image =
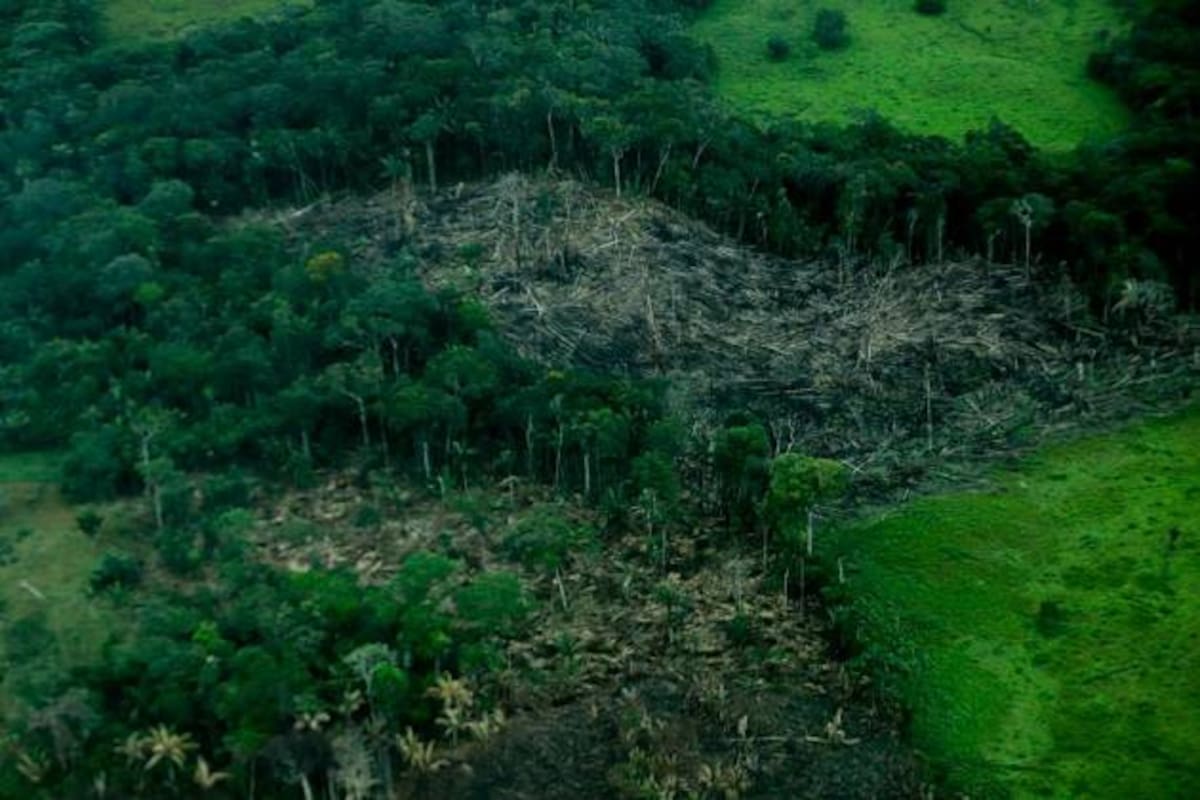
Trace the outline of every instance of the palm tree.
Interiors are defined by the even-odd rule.
[[[143,770],[152,771],[160,764],[166,764],[172,779],[176,768],[182,769],[189,752],[198,748],[188,733],[178,734],[165,725],[158,725],[151,729],[143,738],[142,746],[145,754],[149,756],[144,765]]]
[[[435,758],[435,746],[433,742],[424,742],[418,738],[412,728],[408,726],[403,736],[396,736],[396,744],[406,764],[412,769],[420,773],[434,772],[449,764],[445,759]]]
[[[218,783],[231,777],[230,773],[219,771],[213,772],[203,756],[199,756],[192,776],[193,782],[205,792],[211,791]]]
[[[448,674],[443,674],[437,678],[435,685],[426,690],[427,696],[437,698],[444,706],[464,708],[472,706],[474,698],[473,694],[464,681],[454,678]]]

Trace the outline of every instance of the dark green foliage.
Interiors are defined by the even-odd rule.
[[[939,15],[945,13],[947,9],[947,5],[946,0],[916,0],[914,7],[918,13],[926,15]]]
[[[199,567],[202,559],[201,553],[198,548],[196,532],[188,526],[180,528],[167,528],[158,535],[155,542],[156,548],[162,563],[170,572],[182,576],[190,574]]]
[[[44,657],[56,647],[56,638],[49,628],[43,613],[38,612],[6,623],[3,630],[3,646],[6,659],[15,664],[22,664],[32,662]]]
[[[132,457],[120,432],[114,426],[107,426],[94,431],[79,433],[72,437],[70,449],[63,465],[62,476],[62,489],[65,495],[75,501],[91,501],[112,499],[120,490],[129,488],[133,481]]]
[[[721,507],[734,530],[752,530],[758,519],[769,476],[769,443],[765,429],[757,422],[741,425],[735,424],[718,432],[713,449],[713,466],[720,488]]]
[[[767,49],[768,57],[773,61],[785,61],[790,54],[791,47],[787,40],[780,36],[774,35],[769,38],[767,42]]]
[[[89,537],[94,537],[99,531],[103,524],[104,520],[103,516],[91,509],[87,509],[76,516],[76,524],[80,531]]]
[[[843,11],[825,8],[818,11],[814,21],[812,37],[819,47],[826,50],[833,50],[842,49],[848,46],[850,42],[849,25],[847,17]]]
[[[554,572],[567,564],[574,554],[594,550],[597,544],[595,531],[585,523],[577,522],[564,518],[560,510],[552,506],[538,507],[514,524],[503,540],[504,551],[528,567]]]
[[[504,636],[514,634],[531,608],[518,577],[512,573],[496,571],[482,574],[455,594],[455,603],[460,624],[469,631],[488,631]]]
[[[96,593],[101,593],[115,587],[132,588],[140,584],[143,576],[143,563],[134,556],[113,552],[109,552],[104,555],[92,574],[90,580],[90,589]]]
[[[738,648],[744,648],[755,644],[759,637],[755,621],[752,617],[744,613],[738,613],[724,624],[724,632],[731,645]]]
[[[245,508],[250,504],[251,486],[249,478],[241,471],[235,468],[211,477],[205,481],[202,490],[202,508],[207,513],[221,512],[228,509]]]

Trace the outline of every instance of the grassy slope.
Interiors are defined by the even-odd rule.
[[[312,0],[289,0],[285,3],[280,0],[107,0],[104,5],[105,26],[110,35],[134,38],[170,38],[193,26],[243,17],[260,15],[285,5],[310,6]]]
[[[0,512],[0,539],[11,545],[15,561],[0,566],[0,628],[24,618],[43,615],[48,628],[58,638],[58,652],[44,655],[63,665],[78,664],[94,655],[111,628],[109,614],[87,596],[88,577],[99,555],[100,547],[79,532],[75,523],[75,511],[63,502],[54,483],[57,473],[56,458],[40,454],[0,455],[0,492],[5,502]],[[4,693],[0,690],[0,704],[4,703]],[[40,593],[40,598],[28,586]]]
[[[967,784],[997,780],[1016,796],[1200,798],[1200,713],[1200,423],[1200,410],[1187,414],[1049,450],[1014,473],[1000,475],[996,493],[951,495],[918,500],[889,515],[834,534],[827,546],[854,566],[851,591],[866,620],[865,635],[888,648],[908,652],[918,666],[910,685],[916,744]],[[1168,558],[1169,529],[1183,532]]]
[[[994,115],[1015,126],[1034,143],[1052,149],[1066,149],[1088,137],[1109,135],[1123,127],[1127,117],[1115,96],[1085,76],[1087,54],[1095,49],[1097,31],[1118,31],[1121,19],[1108,0],[1039,0],[1033,8],[1024,0],[949,0],[950,12],[938,18],[915,14],[910,0],[717,0],[694,27],[694,34],[713,45],[719,59],[718,90],[754,111],[794,114],[813,120],[844,120],[863,108],[873,108],[906,130],[955,137],[986,125]],[[853,41],[847,50],[831,53],[819,51],[811,41],[812,19],[821,6],[846,11]],[[793,47],[788,61],[774,64],[766,56],[766,41],[772,35],[782,35]]]

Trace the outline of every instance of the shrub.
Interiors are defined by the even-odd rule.
[[[574,524],[562,518],[552,508],[540,508],[516,523],[504,539],[503,546],[505,553],[530,568],[539,568],[551,572],[561,567],[570,557],[573,552],[594,547],[596,540],[594,531],[588,526]]]
[[[0,537],[0,566],[6,566],[18,562],[18,557],[13,543],[6,537]]]
[[[195,571],[200,564],[201,554],[195,546],[196,536],[190,528],[167,528],[156,538],[156,548],[162,563],[173,574],[182,576],[190,574]]]
[[[915,9],[918,13],[926,15],[939,15],[945,13],[946,9],[946,0],[916,0]]]
[[[210,512],[222,511],[231,508],[244,508],[250,504],[251,486],[249,481],[244,474],[235,468],[225,474],[212,476],[203,485],[204,510]]]
[[[511,573],[500,571],[482,573],[470,584],[456,592],[454,600],[459,616],[465,627],[472,632],[505,636],[513,634],[530,610],[519,579]]]
[[[373,529],[379,527],[383,520],[382,514],[377,506],[370,504],[363,504],[357,508],[354,515],[353,522],[354,526],[358,528],[368,528]]]
[[[786,60],[790,53],[791,48],[789,43],[782,36],[774,35],[769,38],[767,42],[767,50],[770,60],[779,62]]]
[[[97,566],[93,571],[90,578],[90,588],[95,593],[100,593],[115,587],[131,588],[140,584],[143,576],[143,566],[141,561],[135,557],[118,553],[110,552],[105,554]]]
[[[847,17],[843,11],[831,9],[820,9],[816,15],[813,33],[813,38],[821,49],[832,50],[845,48],[850,42]]]
[[[99,531],[103,524],[104,518],[93,510],[89,509],[82,512],[76,516],[76,524],[80,531],[90,538],[95,537]]]

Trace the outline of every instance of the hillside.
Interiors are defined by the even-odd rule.
[[[896,798],[1115,795],[1192,799],[1193,701],[1195,410],[1200,377],[1200,4],[1160,0],[1127,3],[1128,21],[1095,0],[941,1],[796,3],[687,0],[323,0],[310,3],[23,0],[0,3],[0,797],[270,800]]]
[[[1084,141],[1106,139],[1126,125],[1128,115],[1111,91],[1086,77],[1085,67],[1089,54],[1126,25],[1112,0],[1048,0],[1036,3],[996,0],[951,1],[942,17],[915,14],[911,0],[877,0],[868,3],[836,0],[716,0],[693,27],[694,34],[714,47],[718,62],[716,89],[736,104],[751,111],[796,116],[812,121],[844,122],[872,109],[907,131],[959,139],[968,131],[982,129],[995,117],[1016,128],[1035,145],[1059,151]],[[813,18],[820,7],[844,11],[849,22],[849,45],[843,50],[821,51],[812,40]],[[780,62],[768,57],[767,42],[775,36],[790,44],[791,54]]]
[[[1029,281],[1023,268],[974,260],[903,268],[853,261],[838,267],[766,256],[656,202],[617,197],[570,180],[531,179],[513,174],[493,183],[458,187],[430,199],[398,199],[389,193],[254,219],[279,221],[298,238],[347,237],[356,241],[355,255],[366,263],[383,264],[407,221],[422,277],[430,287],[451,287],[478,297],[496,318],[504,335],[521,353],[547,365],[667,379],[675,411],[709,433],[733,410],[748,409],[765,421],[779,446],[841,458],[855,466],[857,487],[866,494],[916,487],[932,473],[947,478],[974,461],[986,462],[1061,433],[1136,413],[1185,392],[1197,369],[1188,344],[1200,338],[1200,326],[1185,318],[1126,316],[1126,323],[1141,330],[1140,349],[1131,349],[1129,334],[1095,328],[1082,297],[1066,284],[1043,287]]]

